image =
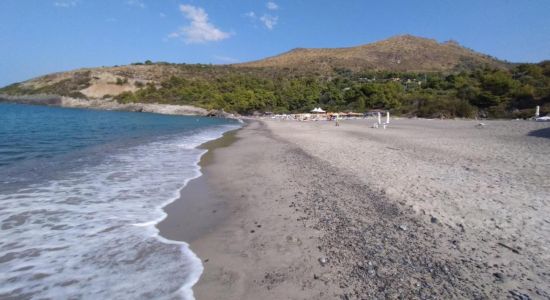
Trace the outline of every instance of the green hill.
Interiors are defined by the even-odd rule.
[[[375,108],[389,109],[398,114],[428,117],[466,117],[481,116],[504,117],[531,117],[535,105],[541,105],[543,113],[550,110],[550,63],[530,64],[510,64],[462,47],[454,42],[439,43],[433,40],[405,35],[358,47],[330,49],[296,49],[281,55],[253,62],[233,65],[195,65],[145,62],[124,66],[93,68],[51,74],[1,88],[0,94],[13,95],[57,95],[97,101],[116,101],[120,103],[157,103],[189,105],[245,114],[256,111],[297,112],[307,111],[317,106],[334,111],[364,111]]]

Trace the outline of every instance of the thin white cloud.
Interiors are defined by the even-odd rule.
[[[184,5],[180,5],[180,10],[183,14],[191,23],[187,26],[181,27],[179,30],[169,35],[170,38],[183,38],[186,44],[203,43],[213,41],[218,41],[226,39],[230,37],[232,33],[224,32],[209,22],[207,13],[205,12],[203,8],[186,4]]]
[[[160,14],[159,12],[159,17],[163,18],[167,17],[165,16],[167,15],[161,12]]]
[[[255,13],[256,12],[251,11],[244,14],[244,16],[245,16],[252,19],[256,19],[257,17]]]
[[[229,57],[228,56],[214,55],[213,57],[214,59],[223,63],[236,63],[240,62],[240,60],[235,58]]]
[[[266,3],[266,7],[270,10],[276,10],[280,7],[274,2],[270,1]]]
[[[145,3],[141,0],[127,0],[126,3],[127,5],[132,6],[138,7],[140,8],[144,8],[146,7]]]
[[[261,18],[260,16],[260,21],[270,30],[272,30],[274,28],[278,21],[278,16],[273,16],[268,14],[264,14]]]
[[[67,8],[73,7],[77,6],[78,2],[77,0],[59,0],[54,2],[54,6],[58,7]]]

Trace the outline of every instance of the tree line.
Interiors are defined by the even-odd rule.
[[[140,81],[129,83],[127,78],[132,73],[117,79],[116,85],[134,84],[137,90],[133,92],[125,92],[114,97],[117,101],[125,103],[135,102],[150,103],[183,104],[249,115],[254,112],[294,113],[305,112],[319,106],[328,111],[339,112],[345,111],[364,112],[374,109],[384,109],[403,116],[434,117],[450,118],[457,117],[525,118],[534,116],[535,105],[541,106],[541,115],[550,113],[550,60],[536,64],[518,64],[508,69],[480,68],[448,74],[438,73],[406,73],[374,71],[356,72],[346,69],[335,69],[331,72],[322,74],[308,73],[297,70],[253,68],[226,66],[172,64],[146,62],[145,65],[168,65],[176,74],[159,82],[146,84]],[[76,72],[73,77],[61,80],[53,84],[34,88],[18,83],[0,89],[0,93],[13,94],[49,94],[85,98],[80,92],[91,84],[91,71]]]
[[[149,84],[135,92],[126,92],[116,97],[119,102],[148,102],[195,105],[210,109],[217,109],[244,114],[255,112],[293,113],[306,112],[319,105],[328,111],[348,111],[363,112],[373,109],[385,109],[401,115],[424,117],[493,117],[497,118],[516,117],[522,118],[533,116],[535,105],[541,105],[543,114],[550,112],[550,61],[537,64],[521,64],[507,70],[485,68],[457,74],[376,72],[353,73],[346,70],[336,70],[332,76],[279,74],[272,77],[255,75],[250,73],[236,72],[214,78],[185,78],[173,76],[157,85]]]

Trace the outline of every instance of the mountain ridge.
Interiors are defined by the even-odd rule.
[[[267,106],[279,105],[274,99],[282,97],[278,88],[289,89],[301,86],[283,101],[293,101],[297,98],[313,100],[331,94],[324,90],[334,78],[358,80],[385,77],[383,81],[398,80],[400,76],[410,78],[405,83],[409,89],[411,80],[420,86],[429,74],[441,76],[480,69],[509,71],[514,65],[463,47],[454,41],[440,43],[436,40],[408,35],[399,35],[385,40],[353,47],[331,48],[295,48],[279,55],[252,62],[223,65],[154,63],[150,61],[122,66],[87,68],[49,74],[0,88],[0,96],[45,95],[54,95],[81,99],[129,102],[188,104],[208,108],[226,108],[238,111],[231,97],[245,98],[251,97],[246,107],[255,107],[258,102],[275,101]]]
[[[469,69],[474,66],[484,65],[494,68],[508,68],[511,64],[461,46],[458,42],[452,40],[440,43],[435,40],[406,34],[394,36],[384,40],[356,46],[335,48],[295,48],[281,54],[254,61],[237,64],[238,66],[253,67],[284,68],[305,68],[311,71],[326,71],[332,68],[347,68],[353,71],[359,71],[367,69],[379,71],[416,72],[443,72],[458,71],[462,68]]]

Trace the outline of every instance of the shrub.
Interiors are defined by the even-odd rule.
[[[117,85],[123,85],[128,83],[128,78],[123,78],[117,77],[116,82]]]

